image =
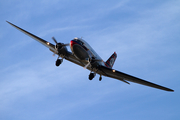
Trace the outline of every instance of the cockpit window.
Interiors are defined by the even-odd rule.
[[[78,42],[79,44],[84,45],[84,43],[87,44],[85,41],[78,39],[80,38],[75,37],[74,40]]]
[[[84,43],[82,41],[78,40],[76,41],[79,42],[82,46]]]

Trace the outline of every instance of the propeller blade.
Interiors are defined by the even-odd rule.
[[[90,62],[88,62],[88,64],[84,66],[84,69],[88,69],[87,68],[90,64]]]
[[[57,45],[58,43],[54,37],[52,37],[53,40]]]
[[[68,43],[66,44],[62,45],[64,46],[70,46],[70,44]]]
[[[63,46],[69,46],[69,43],[66,44],[58,43],[56,39],[54,38],[56,37],[52,37],[53,40],[56,44],[57,46],[59,44]]]

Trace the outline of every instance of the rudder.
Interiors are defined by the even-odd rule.
[[[117,55],[115,51],[111,56],[106,62],[106,66],[110,68],[112,68],[117,57]]]

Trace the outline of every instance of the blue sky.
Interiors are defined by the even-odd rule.
[[[41,119],[48,120],[57,119],[70,120],[74,119],[83,120],[97,120],[101,119],[106,120],[117,120],[121,119],[126,120],[160,120],[180,120],[180,103],[180,86],[180,69],[180,33],[180,1],[176,0],[153,0],[149,1],[123,0],[100,1],[94,0],[89,1],[77,0],[41,0],[37,1],[33,0],[29,1],[18,0],[14,1],[10,0],[0,0],[0,38],[1,42],[0,53],[0,120],[37,120]],[[128,85],[120,81],[105,77],[100,83],[98,74],[92,81],[88,80],[89,71],[82,68],[74,64],[64,60],[63,64],[59,67],[54,66],[57,56],[53,57],[51,52],[46,48],[31,38],[25,35],[5,22],[7,20],[40,37],[53,43],[52,39],[53,35],[59,42],[68,43],[75,37],[83,37],[97,52],[105,61],[115,50],[118,56],[114,68],[118,70],[161,85],[174,89],[174,93],[164,91],[132,83]]]

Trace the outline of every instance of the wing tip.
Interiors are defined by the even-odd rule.
[[[164,90],[170,92],[174,92],[174,90],[166,87],[162,87],[164,88],[160,88],[158,89]]]
[[[8,21],[6,21],[6,22],[15,27],[18,27],[16,26],[10,22]]]
[[[7,23],[11,24],[13,23],[10,23],[10,22],[6,20]]]
[[[171,89],[169,89],[166,91],[173,92],[175,91]]]

